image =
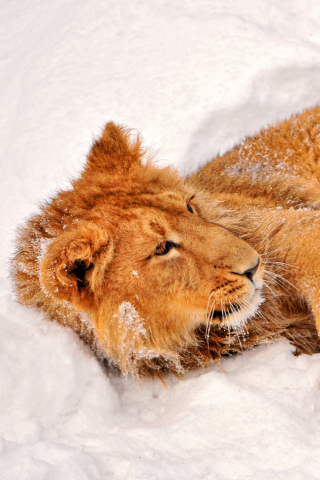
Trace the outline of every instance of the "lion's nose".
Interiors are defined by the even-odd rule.
[[[258,269],[260,263],[260,259],[258,259],[258,261],[254,267],[248,269],[244,272],[241,274],[244,275],[253,283],[253,277],[254,275]]]
[[[259,267],[260,261],[259,257],[258,260],[256,264],[254,266],[249,268],[244,271],[237,271],[239,272],[233,271],[232,273],[236,274],[237,275],[242,275],[246,276],[253,284],[253,277],[254,275],[257,271]]]

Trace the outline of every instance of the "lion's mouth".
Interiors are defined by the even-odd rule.
[[[231,304],[228,309],[222,311],[216,310],[210,313],[210,318],[213,319],[220,318],[218,319],[222,320],[229,315],[233,314],[237,312],[241,309],[241,306],[237,304]]]
[[[264,302],[264,298],[262,297],[260,289],[257,289],[254,293],[250,300],[245,302],[246,303],[240,301],[235,304],[229,304],[227,308],[223,308],[220,310],[212,310],[209,314],[209,318],[214,322],[218,323],[220,327],[238,327],[246,323],[249,318],[255,315],[260,305]]]

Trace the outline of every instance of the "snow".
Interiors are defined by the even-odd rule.
[[[219,152],[224,152],[261,128],[320,102],[320,3],[316,0],[214,0],[153,0],[131,0],[96,2],[68,0],[12,0],[1,3],[0,46],[0,141],[1,157],[0,315],[1,325],[0,348],[1,379],[0,386],[0,478],[7,480],[90,480],[106,478],[138,480],[172,479],[257,480],[311,480],[319,478],[320,355],[295,357],[289,344],[281,343],[260,346],[244,354],[225,359],[220,367],[192,372],[184,379],[168,378],[166,387],[160,382],[137,382],[119,377],[112,371],[104,371],[90,351],[72,332],[43,318],[38,312],[18,305],[13,298],[8,272],[16,226],[36,210],[36,203],[50,196],[57,187],[68,188],[68,180],[80,171],[93,136],[97,136],[106,122],[112,120],[141,131],[146,145],[152,146],[162,164],[174,163],[182,172],[190,172]]]

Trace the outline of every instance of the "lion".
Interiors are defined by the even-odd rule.
[[[297,354],[320,352],[320,235],[320,107],[316,106],[245,140],[229,152],[212,160],[185,179],[171,167],[159,168],[143,148],[140,136],[132,137],[130,130],[110,122],[90,150],[81,176],[71,182],[70,189],[56,193],[19,231],[12,266],[12,274],[18,301],[25,305],[39,308],[48,318],[73,329],[98,355],[125,374],[131,373],[134,377],[163,376],[166,371],[181,375],[191,369],[218,363],[223,356],[283,337],[295,345]]]

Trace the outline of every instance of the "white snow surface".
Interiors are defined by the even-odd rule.
[[[218,367],[192,372],[184,380],[168,377],[166,389],[159,381],[136,382],[130,377],[123,379],[103,370],[90,350],[70,331],[45,319],[41,314],[15,303],[8,276],[8,268],[16,226],[36,210],[36,202],[48,197],[59,187],[68,187],[68,179],[80,171],[93,138],[110,119],[142,132],[146,145],[152,146],[162,164],[173,163],[183,172],[190,172],[219,152],[223,153],[247,136],[274,122],[320,102],[320,0],[111,0],[94,2],[86,0],[9,0],[0,2],[0,150],[1,179],[0,294],[0,478],[7,480],[187,479],[232,480],[313,480],[320,479],[320,355],[294,357],[291,346],[284,342],[260,346],[243,354],[228,358]]]

